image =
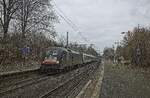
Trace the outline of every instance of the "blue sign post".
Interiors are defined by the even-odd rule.
[[[30,53],[30,47],[25,47],[21,49],[23,55],[24,54],[25,55]]]
[[[27,59],[28,55],[30,52],[30,47],[24,47],[22,48],[21,49],[22,55],[24,59],[24,64],[26,59]]]

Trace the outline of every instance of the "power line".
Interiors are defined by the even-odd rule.
[[[68,18],[65,14],[57,5],[55,0],[54,0],[54,4],[55,6],[63,15],[74,27],[76,27],[77,30],[79,28]]]
[[[56,1],[54,1],[54,5],[59,10],[59,12],[57,11],[57,13],[74,31],[77,32],[79,35],[84,41],[86,41],[87,43],[90,43],[90,41],[85,36],[82,35],[82,33],[80,32],[79,28],[65,15],[64,12],[57,6]],[[59,12],[61,12],[61,14]],[[61,15],[62,14],[62,15]]]
[[[72,25],[71,23],[67,21],[68,20],[57,11],[55,12],[68,24],[74,31],[78,30],[73,26]]]
[[[83,36],[81,32],[78,32],[78,33],[85,41],[89,42],[89,40],[85,37]]]

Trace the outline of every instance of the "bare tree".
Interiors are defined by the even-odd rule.
[[[17,11],[15,17],[16,15],[16,25],[18,29],[19,30],[17,31],[22,33],[22,38],[25,38],[26,33],[31,32],[50,32],[51,35],[55,36],[54,28],[53,23],[56,20],[56,17],[52,9],[52,5],[50,4],[50,0],[22,0],[22,2],[21,9]],[[53,19],[54,21],[52,21]]]
[[[19,8],[19,1],[17,0],[0,0],[0,12],[1,10],[0,17],[0,25],[2,26],[3,36],[3,40],[6,40],[7,35],[9,27],[10,22],[12,19],[14,14]]]
[[[49,46],[53,43],[52,42],[50,38],[49,40],[49,35],[51,39],[51,37],[55,37],[56,35],[56,33],[54,27],[54,22],[57,22],[57,18],[53,10],[50,0],[0,0],[0,34],[2,31],[3,37],[3,41],[5,41],[6,43],[6,39],[8,39],[7,42],[8,43],[3,45],[5,45],[5,49],[0,48],[0,54],[2,58],[0,58],[0,64],[5,63],[7,57],[8,60],[6,61],[8,61],[13,58],[8,54],[13,54],[11,55],[16,56],[15,60],[19,58],[19,59],[22,58],[22,53],[21,49],[24,48],[21,46],[27,45],[31,47],[33,51],[34,50],[35,50],[33,53],[34,56],[38,56],[41,49],[38,48],[41,47],[39,48]],[[9,31],[9,35],[8,33]],[[1,45],[1,41],[0,43]],[[44,45],[43,43],[44,41]]]
[[[141,27],[142,28],[137,27],[135,28],[134,29],[134,30],[130,32],[127,32],[124,37],[122,47],[120,50],[121,52],[122,50],[121,54],[125,59],[126,60],[130,60],[132,65],[138,66],[142,66],[146,67],[147,65],[149,68],[150,60],[150,51],[149,53],[150,47],[150,30],[149,28]]]
[[[114,60],[114,49],[112,48],[108,48],[106,47],[103,52],[103,55],[105,59],[110,60]]]

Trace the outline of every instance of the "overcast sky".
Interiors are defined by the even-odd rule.
[[[139,24],[143,26],[149,26],[150,24],[150,0],[55,0],[55,1],[57,5],[61,10],[79,29],[79,31],[90,41],[86,41],[76,32],[60,17],[59,16],[60,22],[60,23],[56,25],[56,29],[59,35],[63,35],[65,36],[67,31],[69,31],[69,40],[80,43],[86,43],[84,44],[90,43],[94,44],[99,48],[102,50],[105,47],[113,46],[114,42],[121,40],[123,35],[121,35],[121,32],[124,32],[132,29]],[[58,8],[54,7],[56,8],[58,12],[62,14]]]

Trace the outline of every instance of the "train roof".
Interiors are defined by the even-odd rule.
[[[52,49],[58,49],[59,51],[63,51],[70,52],[76,54],[80,54],[80,52],[77,52],[73,50],[64,48],[65,47],[50,47],[48,48],[47,49],[47,50]],[[95,56],[88,54],[84,53],[82,54],[90,57],[94,57],[97,58]]]
[[[68,51],[66,48],[60,47],[50,47],[48,48],[47,49],[47,50],[51,50],[52,49],[57,50],[55,49],[59,50]]]
[[[52,49],[60,51],[64,51],[69,52],[76,54],[80,54],[80,53],[70,49],[67,49],[63,47],[51,47],[47,48],[47,50],[51,50]]]
[[[97,58],[95,56],[88,54],[84,53],[82,54],[90,57],[94,57]]]
[[[76,54],[80,54],[80,53],[70,49],[67,51],[71,51],[69,52]]]

